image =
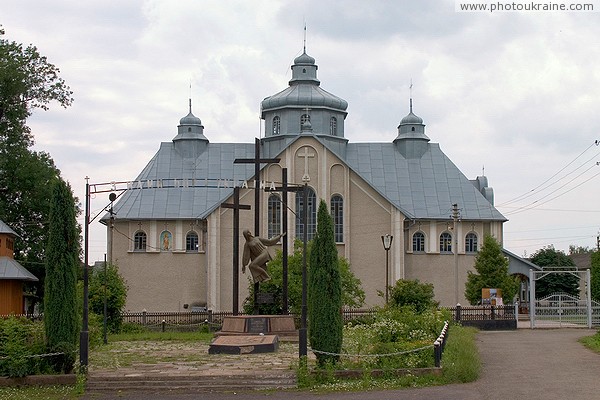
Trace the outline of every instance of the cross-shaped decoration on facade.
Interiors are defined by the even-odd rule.
[[[308,146],[304,146],[306,147],[303,147],[304,150],[303,154],[301,153],[298,154],[298,157],[304,157],[304,174],[302,178],[303,183],[304,182],[308,182],[310,181],[309,170],[309,158],[314,158],[315,154],[310,152]]]

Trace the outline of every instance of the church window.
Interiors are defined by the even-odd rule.
[[[279,116],[275,116],[273,119],[273,135],[278,135],[280,134],[281,126],[281,120]]]
[[[440,252],[443,253],[452,253],[452,237],[450,233],[446,232],[445,232],[440,235]]]
[[[465,251],[468,253],[476,253],[478,250],[478,238],[476,234],[471,232],[466,235],[465,240]]]
[[[188,132],[191,132],[192,131],[191,127],[188,127]]]
[[[304,123],[310,122],[310,115],[308,114],[302,114],[300,122],[301,122],[301,126],[303,126],[306,124]]]
[[[331,199],[331,214],[333,219],[334,229],[334,237],[336,243],[342,243],[344,239],[343,238],[343,198],[339,195],[334,195]]]
[[[313,239],[316,231],[316,216],[317,212],[316,203],[316,193],[310,188],[308,188],[308,202],[307,209],[308,213],[307,218],[307,236],[308,240]],[[302,239],[304,234],[303,219],[304,215],[303,192],[296,192],[296,227],[295,231],[297,238]]]
[[[145,251],[146,249],[147,237],[146,233],[142,231],[139,231],[135,233],[134,238],[134,251]]]
[[[282,207],[280,199],[278,195],[271,194],[268,199],[268,210],[267,214],[268,222],[268,237],[270,238],[277,235],[281,233],[281,215]]]
[[[412,131],[414,132],[415,131],[415,127],[412,127],[411,130]]]
[[[412,248],[413,246],[413,252],[416,252],[421,253],[425,251],[425,235],[421,232],[415,232],[413,236],[413,243]]]
[[[336,117],[331,117],[330,120],[330,135],[335,136],[337,136],[337,121]]]
[[[192,231],[186,235],[186,252],[198,252],[199,250],[199,244],[198,235],[196,232]]]

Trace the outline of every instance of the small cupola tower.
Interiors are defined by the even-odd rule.
[[[209,142],[203,133],[204,127],[202,124],[201,120],[192,113],[192,100],[189,98],[189,112],[185,117],[181,118],[178,127],[178,133],[176,137],[171,140],[174,142],[175,147],[179,154],[186,158],[197,158],[205,149]]]
[[[430,140],[425,134],[425,125],[422,118],[419,117],[413,113],[413,107],[412,98],[410,98],[409,114],[402,119],[398,127],[398,135],[393,141],[405,158],[419,158],[424,154],[428,147],[428,143]]]

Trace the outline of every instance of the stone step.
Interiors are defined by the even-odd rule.
[[[265,376],[153,376],[90,376],[85,387],[90,392],[142,391],[173,391],[177,390],[200,391],[217,391],[250,390],[285,388],[294,388],[298,385],[294,374],[273,376],[271,375]]]

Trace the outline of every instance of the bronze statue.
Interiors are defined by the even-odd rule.
[[[285,236],[285,232],[270,239],[266,239],[258,237],[254,237],[247,228],[243,232],[246,242],[244,246],[242,262],[242,273],[245,273],[246,267],[247,265],[253,277],[254,282],[264,282],[270,280],[270,276],[267,272],[267,263],[272,259],[266,246],[271,246],[276,244],[281,237]]]

